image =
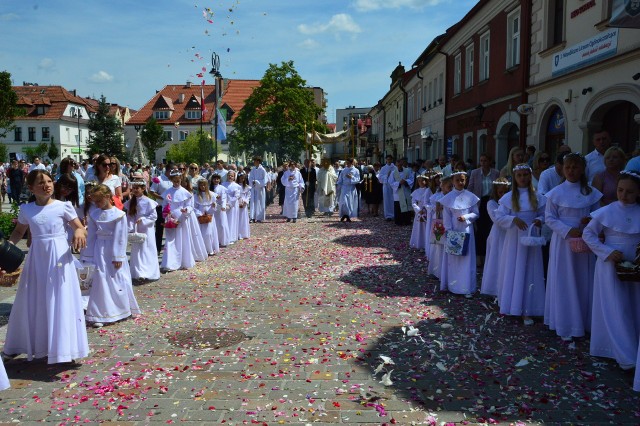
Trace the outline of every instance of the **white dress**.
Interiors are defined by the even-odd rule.
[[[79,284],[73,256],[68,243],[65,228],[66,223],[76,218],[76,213],[72,205],[67,202],[54,201],[45,206],[39,206],[34,203],[21,205],[18,219],[19,223],[29,225],[32,239],[31,246],[24,263],[9,320],[3,353],[11,355],[26,354],[28,359],[48,357],[48,364],[67,362],[87,356],[89,351]]]
[[[128,224],[125,213],[114,206],[106,210],[96,209],[91,212],[88,219],[88,228],[87,247],[81,252],[81,260],[95,266],[85,318],[90,322],[111,323],[141,312],[133,292],[131,275],[126,251],[127,247]],[[113,264],[114,260],[121,262],[121,267],[116,269]]]
[[[287,169],[281,178],[281,182],[285,189],[285,198],[283,206],[283,216],[284,216],[290,219],[297,219],[298,214],[300,193],[305,187],[304,181],[298,169],[295,169],[293,172]]]
[[[358,209],[359,205],[358,194],[356,186],[360,181],[360,172],[354,167],[346,167],[341,171],[336,184],[340,189],[339,204],[339,216],[358,217]],[[346,175],[351,174],[350,178]]]
[[[541,195],[536,193],[538,207],[534,211],[529,199],[527,188],[518,188],[519,196],[520,211],[515,211],[512,206],[511,191],[504,195],[499,202],[500,206],[496,213],[495,224],[505,229],[502,261],[498,279],[500,313],[508,315],[521,316],[540,316],[544,315],[545,291],[542,251],[540,246],[525,246],[520,243],[520,237],[527,235],[527,230],[522,231],[513,222],[516,216],[529,225],[536,219],[543,221],[546,199]]]
[[[590,330],[594,271],[596,258],[592,253],[572,253],[567,233],[573,228],[580,228],[581,219],[588,216],[599,207],[599,201],[603,194],[593,188],[589,195],[582,194],[580,183],[565,181],[545,195],[547,199],[545,214],[545,222],[553,232],[550,245],[546,292],[544,323],[562,337],[581,337]]]
[[[0,360],[0,391],[10,388],[10,383],[3,363],[1,359]]]
[[[480,293],[497,297],[500,291],[498,277],[501,265],[504,260],[502,256],[502,249],[504,244],[505,234],[505,230],[501,227],[496,225],[492,227],[487,239],[486,252]],[[491,220],[495,223],[495,218],[497,210],[499,206],[497,201],[490,199],[487,204],[487,211]]]
[[[207,253],[193,208],[193,195],[185,189],[181,187],[171,187],[162,194],[163,200],[163,211],[169,210],[171,217],[177,220],[179,224],[177,228],[165,228],[165,247],[160,267],[166,270],[188,269],[194,266],[196,261],[204,261],[207,257]],[[186,209],[186,212],[182,213],[182,209]]]
[[[428,236],[426,231],[427,215],[426,205],[431,194],[430,188],[417,188],[411,195],[412,199],[412,206],[415,213],[411,235],[409,244],[411,248],[418,249],[423,249],[425,246],[425,242]]]
[[[222,184],[227,191],[227,208],[226,212],[229,230],[229,238],[231,244],[238,240],[238,231],[239,209],[239,199],[241,195],[241,186],[235,182],[226,182]]]
[[[157,213],[156,208],[158,204],[154,201],[145,196],[137,198],[136,211],[135,218],[127,213],[128,229],[129,232],[145,233],[146,237],[145,241],[142,243],[131,244],[130,265],[131,275],[133,279],[141,279],[156,280],[160,278],[160,272],[156,247],[155,228],[155,223],[157,219]],[[125,209],[129,209],[131,199],[124,204]],[[139,219],[141,223],[136,223]]]
[[[626,368],[633,367],[637,362],[640,332],[640,282],[621,282],[616,275],[614,262],[604,260],[615,250],[622,252],[626,261],[633,261],[636,256],[636,247],[640,242],[640,204],[626,205],[616,201],[591,213],[592,219],[583,232],[583,238],[597,257],[595,268],[590,348],[590,355],[615,359],[620,365]],[[604,234],[604,243],[599,240],[599,234]]]
[[[212,216],[211,222],[205,224],[199,223],[200,229],[206,250],[209,255],[217,254],[220,250],[219,241],[215,216],[215,209],[216,205],[215,200],[215,193],[208,191],[210,199],[203,197],[198,193],[195,194],[194,199],[194,209],[197,217],[207,214]]]
[[[250,186],[246,186],[243,188],[241,188],[241,193],[240,197],[238,201],[239,205],[238,224],[238,239],[245,239],[250,237],[249,213],[248,211],[252,193],[253,192]],[[253,202],[252,207],[253,209]]]
[[[250,215],[252,220],[261,221],[265,221],[266,211],[265,202],[266,198],[265,189],[269,181],[269,180],[266,170],[260,165],[257,167],[252,168],[248,175],[248,182],[250,189],[251,206],[250,207]],[[240,237],[244,239],[249,237]]]
[[[442,192],[437,192],[431,196],[430,201],[431,216],[429,236],[429,248],[427,256],[429,262],[427,271],[429,275],[432,275],[438,278],[441,278],[441,267],[444,250],[444,245],[440,243],[437,243],[431,240],[431,230],[433,226],[434,220],[439,219],[436,209],[437,208],[437,204],[444,195]],[[440,241],[444,242],[444,236],[442,236]]]
[[[394,163],[389,165],[383,165],[378,173],[377,177],[379,181],[383,186],[383,201],[384,213],[385,219],[393,219],[395,214],[394,213],[394,190],[390,183],[390,177],[394,172],[397,169]]]
[[[463,256],[458,256],[445,253],[443,257],[447,260],[442,264],[447,266],[441,277],[441,290],[447,290],[456,294],[473,294],[477,289],[475,244],[473,224],[479,216],[479,198],[470,191],[453,189],[439,201],[443,206],[443,223],[446,230],[450,230],[468,233],[469,237],[467,254]],[[460,216],[464,218],[463,222],[457,221]]]
[[[222,185],[218,185],[213,189],[216,199],[216,204],[214,212],[214,219],[217,231],[219,242],[219,247],[225,247],[229,245],[229,233],[230,233],[228,224],[226,211],[227,207],[227,191]]]

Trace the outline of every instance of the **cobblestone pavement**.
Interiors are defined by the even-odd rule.
[[[54,365],[17,358],[5,364],[13,388],[0,393],[0,422],[29,424],[38,422],[127,424],[170,423],[209,424],[429,424],[456,423],[553,424],[640,424],[640,395],[631,391],[632,375],[619,370],[611,361],[589,357],[586,338],[567,345],[540,323],[526,328],[514,319],[500,316],[493,300],[477,295],[471,300],[437,291],[437,282],[427,279],[424,256],[408,248],[409,228],[400,228],[379,218],[364,217],[349,224],[322,215],[289,224],[276,215],[278,206],[271,206],[268,223],[252,224],[252,238],[239,242],[190,270],[163,275],[160,281],[134,287],[144,314],[140,317],[88,332],[92,353],[80,366]],[[0,315],[7,315],[15,289],[0,289]],[[6,325],[0,326],[0,343],[4,340]]]

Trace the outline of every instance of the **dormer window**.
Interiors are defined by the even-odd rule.
[[[44,115],[47,111],[47,109],[45,105],[38,105],[36,108],[36,115]]]
[[[154,114],[154,118],[158,120],[165,120],[169,119],[170,113],[169,111],[155,111]]]
[[[200,110],[187,110],[186,112],[185,110],[185,115],[186,119],[200,119],[202,115]]]

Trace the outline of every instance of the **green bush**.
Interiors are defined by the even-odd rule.
[[[17,222],[17,218],[19,209],[17,204],[13,203],[9,212],[0,212],[0,229],[8,239],[11,234]]]

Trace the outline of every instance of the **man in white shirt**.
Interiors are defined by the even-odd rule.
[[[41,163],[41,161],[39,157],[35,157],[34,160],[33,164],[29,167],[29,172],[40,169],[42,170],[46,170],[46,169],[45,165]]]
[[[263,222],[265,219],[266,205],[266,187],[269,182],[268,174],[262,165],[262,158],[258,156],[253,158],[254,166],[248,174],[248,183],[251,189],[250,208],[250,222]]]
[[[604,154],[611,145],[611,138],[609,133],[606,129],[601,131],[595,132],[593,136],[593,144],[595,148],[594,150],[585,156],[585,158],[587,165],[587,176],[589,184],[591,184],[594,176],[599,173],[605,170],[604,158]]]
[[[157,215],[155,231],[156,237],[156,246],[158,255],[163,247],[162,242],[164,228],[163,224],[164,220],[162,216],[162,200],[163,202],[162,194],[173,185],[172,181],[170,179],[170,174],[172,170],[178,171],[177,165],[170,163],[165,168],[165,173],[158,177],[154,177],[155,181],[154,180],[150,186],[150,195],[159,204],[156,208]]]
[[[563,145],[558,148],[555,164],[541,173],[537,188],[537,190],[540,194],[544,195],[552,189],[559,185],[562,181],[564,177],[563,172],[563,162],[564,156],[570,153],[571,149],[566,145]]]

